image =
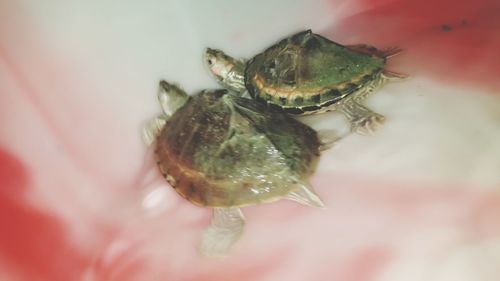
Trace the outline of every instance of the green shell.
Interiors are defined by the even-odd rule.
[[[273,111],[253,100],[229,95],[225,89],[214,91],[204,91],[191,97],[186,104],[171,116],[157,139],[156,155],[160,169],[179,194],[197,205],[215,207],[242,206],[277,200],[283,197],[296,187],[296,183],[305,181],[313,172],[319,155],[320,142],[315,130],[283,113]]]
[[[260,101],[280,108],[291,114],[301,114],[318,110],[336,103],[348,95],[353,93],[377,78],[383,70],[385,63],[385,58],[380,57],[338,44],[312,32],[307,30],[284,39],[256,56],[248,62],[245,72],[245,85],[252,97]]]

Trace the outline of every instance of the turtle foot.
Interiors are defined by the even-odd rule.
[[[203,234],[200,247],[200,251],[203,255],[211,257],[222,257],[227,256],[234,243],[239,240],[243,232],[244,224],[244,218],[240,208],[214,208],[213,216],[210,227]]]
[[[403,80],[409,77],[409,75],[408,74],[400,73],[388,70],[385,69],[382,73],[381,78],[385,81],[396,81]]]
[[[385,48],[379,51],[380,52],[380,56],[387,59],[397,55],[401,53],[403,51],[401,48],[397,47],[387,47],[389,48]]]
[[[149,146],[156,140],[166,122],[166,116],[160,116],[155,118],[148,121],[145,125],[142,130],[142,137],[143,143]]]
[[[357,101],[355,96],[350,98],[346,99],[339,104],[339,110],[345,115],[349,122],[351,127],[351,132],[353,132],[364,135],[372,135],[378,128],[382,126],[385,121],[385,117],[379,114],[374,112]]]
[[[324,208],[325,206],[323,202],[320,197],[316,194],[312,187],[309,183],[300,183],[295,190],[289,193],[286,197],[288,199],[299,203],[305,205],[313,207]]]
[[[381,127],[385,121],[385,117],[381,115],[374,113],[373,114],[356,118],[352,120],[351,121],[351,131],[362,135],[373,135],[375,131]]]

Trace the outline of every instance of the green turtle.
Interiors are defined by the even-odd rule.
[[[240,207],[271,202],[282,199],[290,199],[306,205],[322,207],[322,202],[307,180],[314,172],[321,151],[334,142],[321,139],[315,130],[286,114],[272,110],[254,100],[230,94],[226,89],[204,90],[190,97],[179,87],[162,80],[158,97],[164,113],[149,123],[144,132],[145,139],[150,144],[155,142],[155,154],[160,171],[176,192],[189,201],[199,206],[213,208],[213,217],[211,225],[204,233],[201,244],[201,253],[211,256],[224,256],[243,231],[244,219]]]
[[[291,114],[300,115],[318,113],[334,110],[342,112],[347,118],[350,123],[352,131],[364,134],[372,133],[377,127],[383,123],[385,118],[381,115],[374,112],[362,104],[362,100],[376,88],[393,79],[400,79],[407,76],[385,69],[386,59],[401,52],[400,48],[390,48],[383,50],[379,50],[372,46],[364,45],[343,46],[317,34],[307,30],[295,34],[284,39],[247,61],[234,59],[220,50],[207,48],[205,52],[205,61],[216,80],[226,88],[238,92],[248,91],[251,97],[263,103]]]

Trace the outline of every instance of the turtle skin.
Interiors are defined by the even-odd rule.
[[[283,113],[272,110],[250,99],[230,95],[226,90],[205,90],[193,96],[170,117],[157,138],[155,151],[158,165],[162,174],[180,195],[196,205],[207,207],[238,207],[275,201],[281,199],[296,188],[296,184],[304,182],[314,172],[320,153],[320,141],[315,130]]]
[[[368,86],[379,78],[384,70],[386,59],[381,52],[367,48],[346,47],[307,30],[291,36],[280,41],[248,61],[245,71],[245,86],[254,99],[291,114],[303,114],[314,113],[337,103],[346,97]]]

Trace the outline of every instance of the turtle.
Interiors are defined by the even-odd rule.
[[[158,97],[164,113],[151,121],[144,129],[144,137],[148,144],[155,143],[155,155],[160,172],[179,195],[196,205],[214,209],[211,224],[203,234],[200,246],[201,253],[208,256],[225,256],[243,232],[244,218],[240,208],[252,205],[273,202],[282,199],[287,199],[311,206],[323,208],[324,204],[312,187],[308,180],[315,170],[321,151],[331,146],[333,139],[328,137],[328,133],[322,135],[307,125],[282,112],[271,110],[266,106],[251,99],[232,94],[226,89],[203,90],[191,96],[175,84],[162,80]]]
[[[363,99],[375,89],[381,86],[390,80],[399,80],[408,76],[385,69],[387,59],[401,52],[401,49],[394,47],[380,50],[372,46],[362,44],[345,46],[314,33],[310,29],[293,34],[283,39],[247,61],[233,58],[218,49],[206,48],[204,58],[205,62],[211,73],[220,84],[233,91],[243,93],[247,91],[251,97],[262,103],[293,115],[304,115],[336,110],[342,112],[350,123],[351,131],[363,134],[372,134],[385,120],[384,116],[374,112],[362,104]]]

